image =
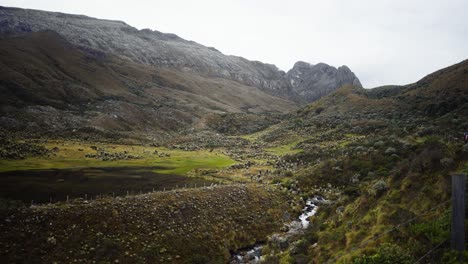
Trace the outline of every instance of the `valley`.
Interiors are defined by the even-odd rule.
[[[297,263],[347,263],[360,264],[395,263],[457,263],[456,254],[450,248],[451,174],[468,174],[468,143],[462,138],[468,127],[468,60],[463,61],[432,73],[412,84],[386,86],[367,89],[346,65],[335,67],[324,63],[312,64],[299,61],[286,73],[274,65],[230,55],[171,34],[147,29],[139,30],[123,22],[45,11],[0,7],[0,176],[0,263],[7,263]]]

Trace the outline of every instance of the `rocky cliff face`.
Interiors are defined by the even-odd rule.
[[[348,84],[359,87],[363,87],[362,86],[359,80],[351,70],[346,66],[342,66],[338,68],[322,63],[314,65],[305,62],[299,61],[294,66],[287,74],[287,78],[294,91],[296,92],[308,102],[313,102],[341,87]]]
[[[100,58],[112,54],[136,63],[159,68],[169,68],[204,75],[202,76],[221,78],[235,81],[245,85],[252,86],[272,95],[298,102],[310,102],[345,84],[356,84],[360,86],[359,79],[346,67],[334,68],[324,64],[310,65],[300,62],[287,74],[273,65],[255,61],[250,61],[241,57],[233,56],[226,56],[214,48],[207,47],[192,41],[187,41],[173,34],[168,34],[147,29],[138,30],[121,21],[101,20],[84,16],[24,9],[0,7],[0,35],[13,35],[48,30],[56,31],[68,41],[89,55]]]

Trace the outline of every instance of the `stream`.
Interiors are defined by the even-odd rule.
[[[310,222],[308,219],[316,214],[320,204],[328,203],[329,201],[320,196],[314,196],[314,197],[307,199],[305,206],[302,210],[302,214],[297,218],[299,219],[294,220],[288,224],[289,230],[283,233],[276,233],[271,236],[284,239],[301,232],[309,226]],[[232,264],[254,264],[259,263],[262,259],[262,249],[265,243],[258,243],[253,246],[246,248],[240,249],[239,251],[232,253],[229,263]]]

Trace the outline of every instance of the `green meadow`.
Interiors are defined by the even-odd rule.
[[[31,157],[20,160],[0,160],[0,172],[23,170],[46,169],[63,169],[78,168],[101,167],[160,167],[154,171],[158,173],[175,174],[182,175],[195,169],[214,169],[226,167],[235,163],[232,159],[216,151],[211,152],[207,150],[191,151],[186,151],[142,146],[103,144],[101,143],[91,144],[79,142],[67,141],[52,141],[46,143],[45,147],[49,149],[58,148],[58,151],[54,152],[49,156]],[[103,149],[110,153],[126,152],[133,155],[142,157],[138,159],[130,159],[110,161],[104,161],[99,159],[84,157],[88,153],[97,153],[90,147],[93,146]],[[160,153],[168,154],[168,157],[159,157]],[[153,153],[157,150],[158,154]]]

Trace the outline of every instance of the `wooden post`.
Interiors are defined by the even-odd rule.
[[[465,198],[466,180],[466,176],[463,174],[453,174],[452,177],[452,217],[451,240],[451,248],[459,252],[459,258],[461,258],[465,247],[465,233],[464,229],[465,207]]]

